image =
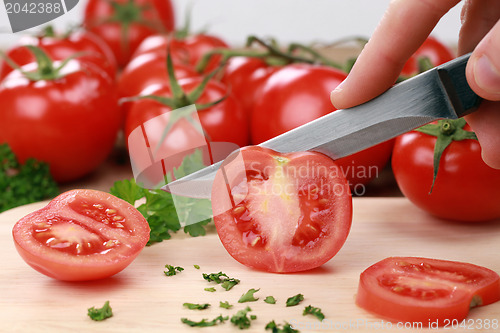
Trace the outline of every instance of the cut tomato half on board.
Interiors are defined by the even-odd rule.
[[[221,241],[230,255],[244,265],[269,272],[294,272],[308,270],[322,265],[335,256],[343,245],[349,233],[352,217],[352,199],[347,181],[342,171],[332,159],[320,153],[312,152],[300,152],[283,154],[261,147],[253,146],[243,148],[238,152],[226,159],[216,175],[212,191],[212,205],[215,225]]]
[[[442,326],[454,320],[462,320],[466,318],[470,308],[490,304],[500,299],[500,284],[499,275],[490,269],[468,263],[413,257],[392,257],[383,260],[371,266],[361,274],[356,301],[359,306],[375,314],[393,321],[422,323],[422,326]]]
[[[47,206],[24,217],[16,223],[13,229],[13,235],[16,248],[23,259],[33,268],[46,275],[59,280],[74,281],[93,280],[108,277],[119,272],[129,265],[137,256],[147,243],[150,231],[148,223],[142,215],[130,204],[108,193],[94,190],[71,190],[60,195],[52,200]]]

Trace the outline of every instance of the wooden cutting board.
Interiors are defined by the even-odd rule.
[[[38,203],[17,208],[0,214],[0,332],[163,332],[226,332],[239,330],[229,322],[214,327],[192,328],[181,323],[180,318],[185,317],[193,320],[212,319],[220,314],[230,316],[249,305],[257,318],[247,332],[264,332],[264,326],[273,319],[279,324],[285,320],[292,323],[303,332],[320,331],[402,331],[396,325],[382,320],[357,307],[354,302],[360,272],[372,264],[388,256],[420,256],[469,262],[487,267],[500,273],[500,221],[477,224],[462,224],[438,220],[421,211],[404,198],[355,198],[352,231],[346,243],[337,256],[320,268],[306,273],[280,275],[251,270],[232,259],[221,245],[215,232],[203,237],[191,238],[179,234],[173,239],[146,248],[128,268],[111,278],[95,282],[71,283],[57,281],[40,274],[25,264],[14,248],[11,231],[15,221],[46,204]],[[202,273],[211,273],[221,271],[242,281],[228,292],[202,279]],[[477,326],[480,320],[500,320],[500,302],[471,310],[469,317]],[[87,309],[92,306],[101,307],[106,300],[110,301],[115,316],[101,322],[94,322],[87,317]],[[308,305],[320,307],[326,316],[323,326],[318,326],[320,322],[312,316],[302,317],[303,308]],[[255,296],[261,298],[257,302],[237,304],[239,297],[250,288],[261,288]],[[285,307],[285,299],[301,292],[306,299],[296,307]],[[165,264],[184,267],[185,271],[169,278],[163,274]],[[212,304],[209,309],[201,311],[184,309],[183,302]],[[268,294],[277,298],[277,304],[268,304],[262,301]],[[229,310],[219,307],[219,301],[227,301],[235,306]],[[216,287],[217,292],[206,292],[205,287]],[[486,332],[500,331],[489,328]],[[195,263],[200,266],[199,270],[194,268]],[[459,329],[442,331],[465,331]]]

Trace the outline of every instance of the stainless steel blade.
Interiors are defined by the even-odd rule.
[[[432,121],[445,118],[454,119],[474,111],[481,100],[468,85],[465,76],[465,68],[469,55],[466,55],[396,85],[378,97],[363,104],[349,109],[338,110],[260,144],[262,146],[284,153],[298,151],[314,150],[324,153],[335,159],[350,155],[414,129]],[[196,198],[210,198],[213,179],[222,162],[219,162],[164,186],[163,189],[174,194]]]

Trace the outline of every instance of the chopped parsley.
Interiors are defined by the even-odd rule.
[[[200,269],[200,266],[195,264],[196,265],[193,265],[195,269]]]
[[[245,309],[239,311],[234,315],[233,315],[230,320],[236,327],[237,325],[239,329],[245,329],[249,328],[251,324],[251,320],[255,320],[257,316],[251,316],[250,319],[247,315],[248,312],[252,311],[250,307],[246,307]]]
[[[214,326],[225,321],[229,319],[229,317],[228,316],[224,317],[220,315],[212,320],[204,319],[198,322],[190,320],[186,318],[181,318],[181,322],[189,326],[194,327],[205,327]]]
[[[101,321],[113,316],[112,310],[109,304],[109,301],[106,301],[103,306],[102,308],[98,308],[92,307],[88,309],[88,315],[92,320],[97,321]]]
[[[228,303],[230,302],[226,301],[224,302],[220,301],[220,307],[222,308],[229,309],[233,307],[234,306]]]
[[[265,330],[270,330],[274,333],[298,333],[299,331],[293,328],[289,323],[285,321],[283,325],[276,324],[274,320],[270,322],[265,326]]]
[[[222,272],[218,272],[220,273],[212,273],[208,274],[204,273],[202,275],[205,280],[210,282],[214,282],[221,285],[221,287],[228,291],[234,287],[234,286],[240,282],[240,280],[238,279],[229,277],[228,275]]]
[[[168,265],[165,265],[165,268],[167,268],[167,271],[164,271],[164,274],[167,276],[173,276],[180,272],[184,270],[184,268],[177,266],[175,267],[171,265],[166,264]]]
[[[304,316],[310,314],[316,317],[318,320],[323,321],[323,320],[325,317],[320,308],[314,307],[310,305],[304,308],[303,314]]]
[[[206,309],[211,306],[209,305],[211,304],[207,303],[201,304],[193,303],[183,303],[183,306],[191,310],[202,310]]]
[[[294,306],[298,305],[300,302],[304,300],[304,296],[301,294],[297,294],[297,295],[290,297],[287,299],[286,304],[287,307]]]
[[[255,298],[253,295],[261,289],[255,289],[251,288],[253,289],[249,289],[246,293],[242,295],[238,301],[238,303],[253,302],[258,300],[260,298]]]
[[[210,292],[214,292],[217,290],[213,287],[208,287],[203,289],[206,291]]]
[[[272,296],[268,296],[264,299],[264,303],[265,302],[269,304],[276,304],[276,299]]]

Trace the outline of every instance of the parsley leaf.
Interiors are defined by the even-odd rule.
[[[183,303],[183,306],[189,309],[194,310],[203,310],[208,308],[209,306],[210,308],[210,304],[206,303],[202,304],[190,303]]]
[[[98,308],[92,307],[88,309],[88,315],[92,320],[97,321],[101,321],[113,316],[112,310],[109,304],[109,301],[106,301],[103,306],[102,308]]]
[[[256,316],[247,317],[247,312],[252,311],[250,307],[246,307],[245,309],[239,311],[234,315],[232,316],[230,320],[234,325],[239,327],[239,329],[246,329],[250,327],[251,323],[251,319],[253,320],[256,319]]]
[[[208,274],[204,273],[202,275],[204,279],[210,282],[214,282],[218,284],[221,284],[221,287],[228,291],[231,289],[241,281],[238,279],[229,277],[228,275],[222,272],[218,272],[220,273],[212,273]]]
[[[209,288],[204,288],[205,291],[211,292],[215,292],[217,290],[215,288],[211,287]]]
[[[288,298],[286,302],[286,307],[295,306],[299,304],[300,302],[304,300],[304,296],[302,294],[298,294],[294,296]]]
[[[229,309],[233,307],[234,306],[228,303],[230,302],[226,301],[224,302],[220,301],[220,307],[222,308]]]
[[[200,269],[200,266],[195,264],[196,265],[193,265],[195,269]]]
[[[19,206],[55,197],[60,193],[57,184],[50,174],[48,164],[32,159],[28,159],[24,164],[20,164],[8,144],[0,144],[0,212]]]
[[[298,333],[299,331],[293,328],[289,323],[285,321],[281,328],[280,325],[275,323],[274,319],[273,321],[269,322],[265,327],[265,330],[271,330],[272,332],[273,333]]]
[[[205,327],[214,326],[225,321],[229,319],[229,317],[228,316],[224,317],[220,314],[219,316],[210,321],[207,319],[202,319],[201,321],[197,322],[190,320],[186,318],[181,318],[182,323],[192,327]]]
[[[184,270],[184,268],[177,266],[175,267],[171,265],[166,264],[168,265],[165,265],[165,268],[167,268],[167,271],[164,271],[164,274],[167,276],[173,276],[177,274],[177,272],[180,272]]]
[[[321,321],[323,321],[325,317],[320,308],[314,307],[310,305],[304,308],[303,314],[304,316],[308,314],[314,315],[317,318]]]
[[[257,301],[260,298],[255,298],[253,295],[261,289],[255,289],[251,288],[253,289],[249,289],[246,293],[242,295],[238,301],[238,303],[251,302]]]
[[[269,304],[276,304],[276,299],[272,296],[268,296],[264,299],[264,303],[265,302]]]

